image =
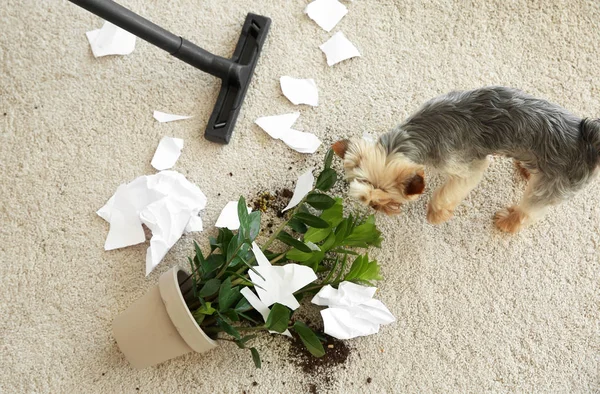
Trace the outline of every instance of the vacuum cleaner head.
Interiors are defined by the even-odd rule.
[[[266,17],[249,13],[242,28],[241,35],[231,60],[240,67],[234,67],[229,79],[224,79],[212,114],[208,122],[204,137],[211,141],[221,143],[229,143],[244,99],[250,83],[271,23],[270,19]]]
[[[175,57],[201,70],[222,79],[222,86],[215,107],[207,125],[205,136],[208,140],[220,143],[228,143],[230,139],[245,96],[261,51],[269,30],[271,22],[269,18],[251,13],[247,15],[240,37],[231,60],[210,53],[190,42],[160,27],[116,3],[111,0],[68,0],[73,3],[126,30],[140,38],[168,52]]]

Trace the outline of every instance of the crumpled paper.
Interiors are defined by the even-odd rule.
[[[372,298],[376,291],[376,287],[369,287],[358,285],[348,281],[340,283],[337,290],[330,285],[323,287],[313,298],[311,302],[317,305],[330,307],[320,312],[324,322],[324,332],[329,335],[338,339],[349,339],[361,336],[371,335],[379,332],[380,325],[393,323],[396,319],[381,301]]]
[[[193,117],[191,116],[179,115],[166,113],[159,111],[153,111],[153,116],[158,122],[162,123],[175,121],[189,119]]]
[[[87,37],[94,56],[96,58],[109,55],[127,55],[132,53],[135,50],[136,36],[117,26],[111,23],[106,21],[101,28],[91,31],[85,33]]]
[[[260,313],[264,321],[266,322],[270,313],[270,309],[252,292],[250,288],[244,287],[240,292],[246,299],[254,309]],[[287,336],[292,337],[291,333],[287,330],[282,333],[279,333],[275,331],[269,330],[270,333],[275,333]]]
[[[198,187],[190,182],[181,174],[175,171],[163,171],[156,174],[139,177],[127,184],[120,185],[115,193],[101,209],[96,213],[111,224],[105,243],[105,250],[111,250],[141,243],[145,241],[145,234],[142,226],[143,222],[153,233],[146,257],[146,276],[160,263],[169,250],[184,232],[202,231],[202,222],[198,214],[206,206],[207,198]]]
[[[251,281],[260,287],[255,288],[260,300],[268,307],[276,303],[282,304],[293,310],[297,309],[300,306],[293,293],[301,289],[318,278],[311,267],[295,264],[287,264],[283,266],[272,266],[257,244],[253,242],[252,249],[258,265],[253,268],[262,276],[262,278],[252,270],[248,271]]]

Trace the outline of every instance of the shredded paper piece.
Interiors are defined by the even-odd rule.
[[[290,201],[286,207],[281,211],[284,212],[298,205],[302,200],[313,188],[314,181],[314,177],[312,173],[313,169],[311,168],[298,177],[293,195]]]
[[[254,268],[261,276],[260,276],[252,270],[248,271],[251,281],[261,287],[256,287],[257,294],[261,301],[268,307],[275,303],[279,303],[288,307],[293,310],[297,309],[300,306],[293,293],[301,289],[318,278],[311,267],[295,264],[287,264],[283,266],[272,266],[266,258],[256,243],[253,243],[252,249],[258,263]]]
[[[238,213],[237,209],[238,201],[229,201],[226,205],[222,210],[216,222],[215,226],[219,228],[227,228],[232,231],[239,229],[240,225]],[[249,213],[251,212],[251,208],[247,207]]]
[[[152,232],[152,236],[146,257],[146,276],[150,273],[160,262],[184,232],[197,231],[202,231],[202,222],[198,214],[206,206],[207,198],[198,187],[190,182],[181,174],[175,171],[163,171],[153,175],[139,177],[127,184],[119,185],[115,195],[96,213],[111,224],[105,244],[105,250],[112,250],[145,242],[145,234],[141,223],[146,225]]]
[[[316,0],[308,4],[304,12],[321,27],[328,32],[330,32],[348,12],[347,8],[337,0]]]
[[[94,56],[96,58],[109,55],[127,55],[132,53],[135,50],[136,36],[109,22],[105,22],[100,29],[85,32]]]
[[[342,32],[338,32],[326,42],[319,47],[326,55],[328,65],[332,66],[340,62],[354,57],[361,56],[358,50],[345,36]]]
[[[280,139],[291,148],[301,153],[314,153],[322,143],[317,136],[311,133],[299,131],[291,128],[300,115],[298,112],[289,114],[261,117],[254,122],[274,139]]]
[[[313,304],[329,307],[321,311],[324,324],[324,332],[329,335],[338,339],[347,339],[374,334],[379,332],[380,325],[393,323],[396,319],[381,301],[372,298],[377,288],[358,285],[351,282],[341,282],[337,290],[329,285],[323,287],[312,299]]]
[[[159,143],[159,144],[151,162],[151,165],[156,169],[160,171],[172,168],[175,164],[180,156],[184,143],[183,139],[167,137],[163,137]]]
[[[246,299],[254,309],[260,313],[266,323],[270,312],[270,309],[252,292],[250,288],[244,287],[240,292]],[[292,337],[292,336],[288,329],[280,334],[285,336]],[[279,334],[278,332],[269,330],[270,333],[274,333]]]
[[[175,121],[179,120],[183,120],[192,118],[192,116],[177,115],[171,114],[166,113],[158,111],[154,111],[153,116],[157,121],[162,123],[167,122]]]
[[[282,76],[280,79],[280,83],[283,94],[295,105],[304,104],[314,106],[318,106],[318,90],[315,81],[312,79],[299,79],[286,76]],[[290,124],[289,128],[291,128]]]

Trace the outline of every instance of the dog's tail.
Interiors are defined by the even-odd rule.
[[[589,154],[593,157],[597,157],[598,163],[600,166],[600,119],[593,120],[586,118],[581,121],[580,126],[580,130],[582,138],[586,144],[586,148]]]

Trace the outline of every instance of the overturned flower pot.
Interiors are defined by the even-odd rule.
[[[193,351],[201,353],[206,352],[217,346],[216,342],[210,339],[201,329],[190,312],[184,300],[180,284],[185,282],[189,275],[176,266],[160,276],[159,283],[115,319],[113,323],[113,333],[119,347],[129,362],[135,367],[140,369],[157,364]],[[190,280],[182,286],[191,287]]]

